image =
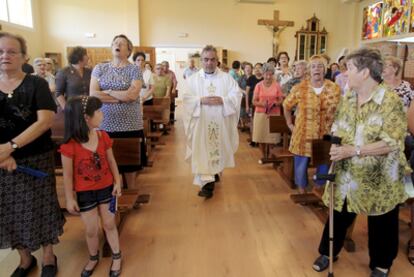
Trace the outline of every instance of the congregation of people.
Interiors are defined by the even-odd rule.
[[[402,61],[396,57],[383,55],[377,50],[366,48],[356,50],[332,63],[327,55],[323,54],[292,62],[287,52],[283,51],[265,61],[233,61],[230,71],[226,64],[220,64],[215,47],[206,46],[201,54],[201,69],[191,57],[183,74],[188,90],[184,95],[184,114],[189,117],[184,123],[188,140],[192,140],[185,156],[191,161],[195,184],[200,186],[199,196],[207,198],[213,197],[214,187],[225,167],[235,167],[234,158],[238,143],[237,132],[247,132],[249,147],[259,147],[261,159],[257,162],[263,166],[271,159],[271,150],[282,146],[282,134],[270,131],[270,117],[283,116],[291,132],[289,150],[293,156],[294,182],[299,194],[309,194],[312,189],[325,190],[321,200],[327,205],[333,200],[335,224],[334,256],[336,261],[344,245],[346,233],[359,214],[368,215],[368,245],[372,277],[387,276],[398,253],[399,233],[399,209],[411,197],[414,157],[414,110],[414,91],[411,84],[401,79]],[[56,70],[52,60],[41,57],[33,58],[33,73],[27,63],[27,46],[23,37],[0,31],[0,249],[9,248],[18,250],[21,262],[11,276],[26,276],[38,264],[32,252],[43,248],[42,276],[56,276],[58,262],[53,250],[63,232],[65,220],[57,199],[54,161],[55,151],[50,129],[57,111],[65,114],[64,139],[58,150],[61,155],[67,212],[80,216],[84,225],[89,258],[80,276],[91,276],[100,259],[98,230],[100,220],[112,252],[112,261],[108,276],[121,276],[122,256],[114,214],[109,210],[113,200],[120,196],[122,185],[132,188],[136,186],[137,175],[147,164],[143,116],[143,106],[153,105],[156,98],[169,98],[176,92],[178,81],[167,60],[152,66],[144,52],[133,53],[133,43],[124,35],[116,35],[111,43],[112,60],[90,68],[86,47],[76,47],[68,54],[68,66]],[[312,140],[322,139],[328,133],[342,138],[341,145],[333,145],[330,150],[331,160],[336,162],[336,185],[334,199],[328,197],[322,181],[313,181],[308,174],[312,159]],[[117,166],[112,149],[115,138],[140,138],[141,164]],[[326,270],[329,264],[329,227],[328,220],[321,236],[319,255],[312,266],[318,272]],[[46,178],[36,178],[19,170],[20,166],[37,169],[48,174]],[[407,245],[407,259],[414,266],[414,227]],[[196,143],[214,148],[213,155],[199,148]],[[316,173],[328,173],[327,164],[316,167]],[[223,129],[227,136],[211,139]],[[414,204],[409,207],[414,215]]]

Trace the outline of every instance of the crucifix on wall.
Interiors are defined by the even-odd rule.
[[[279,42],[279,38],[280,34],[286,27],[290,27],[294,26],[294,22],[292,21],[287,21],[279,20],[279,11],[274,9],[274,13],[273,20],[261,19],[258,20],[258,25],[263,25],[267,27],[268,27],[268,29],[272,31],[273,35],[273,56],[276,56],[278,52]]]

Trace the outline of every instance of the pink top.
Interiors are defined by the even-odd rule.
[[[277,115],[281,115],[281,110],[280,108],[283,101],[283,96],[282,90],[279,84],[275,80],[270,87],[266,87],[263,80],[256,85],[254,92],[254,100],[262,102],[263,101],[267,101],[267,107],[256,106],[255,112],[259,113],[263,113]]]

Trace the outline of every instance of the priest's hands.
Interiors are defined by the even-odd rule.
[[[217,96],[209,96],[207,97],[202,97],[201,100],[201,104],[204,105],[223,105],[223,99],[221,97]]]

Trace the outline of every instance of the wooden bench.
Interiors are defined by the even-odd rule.
[[[290,130],[286,123],[284,116],[269,116],[269,129],[271,133],[280,133],[282,137],[282,147],[274,147],[270,152],[271,158],[264,162],[269,162],[273,163],[274,168],[279,172],[281,176],[286,182],[290,188],[295,189],[294,179],[294,175],[293,154],[289,150],[289,140]]]

